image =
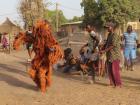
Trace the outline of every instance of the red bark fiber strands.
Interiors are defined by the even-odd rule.
[[[31,63],[31,67],[28,71],[28,72],[30,76],[36,84],[41,90],[43,93],[46,92],[48,86],[52,85],[51,84],[52,67],[57,61],[63,57],[63,52],[60,46],[57,42],[52,33],[51,27],[48,21],[46,20],[39,20],[35,25],[33,28],[33,38],[28,38],[26,34],[24,33],[19,33],[19,34],[15,39],[13,45],[14,49],[19,49],[20,44],[23,42],[28,43],[28,42],[32,42],[33,46],[33,50],[35,54],[35,55]]]

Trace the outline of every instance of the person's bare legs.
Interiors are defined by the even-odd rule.
[[[130,61],[130,70],[133,71],[134,69],[134,60],[132,58]]]
[[[28,54],[31,59],[31,51],[32,50],[28,49]]]
[[[32,56],[32,50],[30,49],[28,49],[28,53],[29,57],[28,61],[30,62],[31,60],[31,56],[32,58],[31,54]]]
[[[125,59],[125,69],[128,70],[129,70],[130,62],[130,60],[126,58]]]

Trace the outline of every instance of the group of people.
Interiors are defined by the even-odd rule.
[[[136,51],[139,46],[137,33],[132,30],[132,26],[128,26],[127,30],[122,37],[116,33],[116,25],[113,23],[106,24],[105,27],[108,31],[108,35],[106,40],[102,42],[94,27],[89,25],[86,28],[89,35],[88,43],[82,46],[79,52],[80,56],[79,57],[75,57],[73,53],[71,48],[67,48],[64,52],[64,56],[63,58],[63,53],[60,46],[57,42],[52,34],[50,25],[49,24],[46,20],[40,20],[35,26],[34,31],[30,26],[29,28],[25,33],[21,33],[16,37],[13,45],[16,50],[22,42],[26,42],[26,46],[30,58],[29,61],[31,61],[31,67],[28,71],[29,74],[34,81],[41,90],[44,94],[45,93],[48,86],[50,86],[51,80],[52,66],[60,59],[64,58],[65,62],[63,66],[64,68],[64,73],[70,73],[72,69],[76,69],[80,71],[79,73],[86,74],[88,75],[88,82],[90,83],[94,83],[95,81],[95,75],[102,76],[106,73],[107,73],[110,81],[110,85],[114,87],[121,87],[122,83],[120,73],[120,69],[121,53],[121,49],[123,49],[123,52],[125,60],[125,65],[127,70],[134,70],[134,59],[136,59]],[[35,54],[35,55],[32,61],[31,60],[31,55],[33,50]],[[121,43],[124,42],[124,44]]]
[[[69,48],[64,51],[65,57],[65,61],[66,61],[64,69],[64,73],[68,73],[74,68],[88,74],[88,82],[90,83],[94,83],[95,81],[95,77],[96,73],[98,76],[103,76],[105,72],[107,73],[110,81],[110,85],[116,87],[121,87],[122,83],[121,80],[120,71],[121,67],[120,66],[120,62],[122,59],[123,56],[125,58],[123,67],[127,69],[125,70],[134,70],[134,60],[136,59],[136,55],[137,47],[139,47],[138,38],[137,33],[133,31],[132,27],[133,26],[129,25],[126,32],[121,36],[116,33],[116,26],[115,24],[110,22],[111,23],[106,24],[105,27],[108,31],[108,35],[106,41],[100,41],[99,35],[96,32],[94,27],[89,25],[86,28],[89,34],[89,38],[88,43],[83,46],[82,47],[79,54],[80,54],[80,57],[78,58],[74,57],[74,56],[71,49]],[[121,50],[123,51],[123,55],[122,57]]]

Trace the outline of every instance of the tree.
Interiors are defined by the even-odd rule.
[[[140,3],[134,3],[133,0],[98,0],[98,2],[97,2],[94,0],[83,0],[81,4],[81,5],[84,9],[84,17],[83,22],[85,25],[89,24],[94,25],[98,27],[100,26],[100,27],[106,24],[106,23],[111,21],[112,22],[116,23],[118,25],[128,22],[130,20],[134,20],[138,18],[139,11],[137,7],[138,7]]]
[[[20,14],[20,15],[23,20],[25,24],[25,28],[27,28],[29,25],[33,25],[36,20],[40,18],[43,18],[44,17],[44,13],[45,3],[44,4],[43,0],[21,0],[19,4],[18,10]]]
[[[139,13],[140,15],[140,5],[139,7],[140,3],[140,0],[133,0],[133,2],[135,6],[136,10],[137,8],[138,13],[139,14],[137,14],[140,19]]]
[[[51,5],[51,2],[49,2],[46,0],[21,0],[19,4],[18,10],[22,19],[23,20],[25,24],[25,28],[26,28],[30,25],[32,26],[35,22],[37,20],[41,18],[43,18],[49,20],[52,25],[52,26],[55,31],[56,19],[56,12],[55,10],[53,11],[47,9],[48,6]],[[60,10],[58,11],[59,17],[59,26],[64,23],[68,21],[67,20],[63,14],[64,13]]]
[[[46,9],[45,12],[45,18],[50,21],[50,22],[52,25],[54,32],[56,28],[56,10],[50,10]],[[59,16],[58,22],[59,26],[62,24],[67,22],[68,21],[61,10],[58,10],[58,16],[59,14],[58,18]]]

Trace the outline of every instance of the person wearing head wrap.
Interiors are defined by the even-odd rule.
[[[104,49],[101,51],[100,52],[101,54],[106,52],[107,62],[107,68],[110,81],[110,85],[114,86],[115,87],[121,87],[122,83],[121,84],[120,69],[120,64],[121,52],[120,48],[121,50],[121,44],[120,46],[121,39],[115,32],[116,26],[115,24],[111,22],[112,23],[109,23],[105,26],[108,30],[109,34],[108,35],[107,40],[105,44]]]

